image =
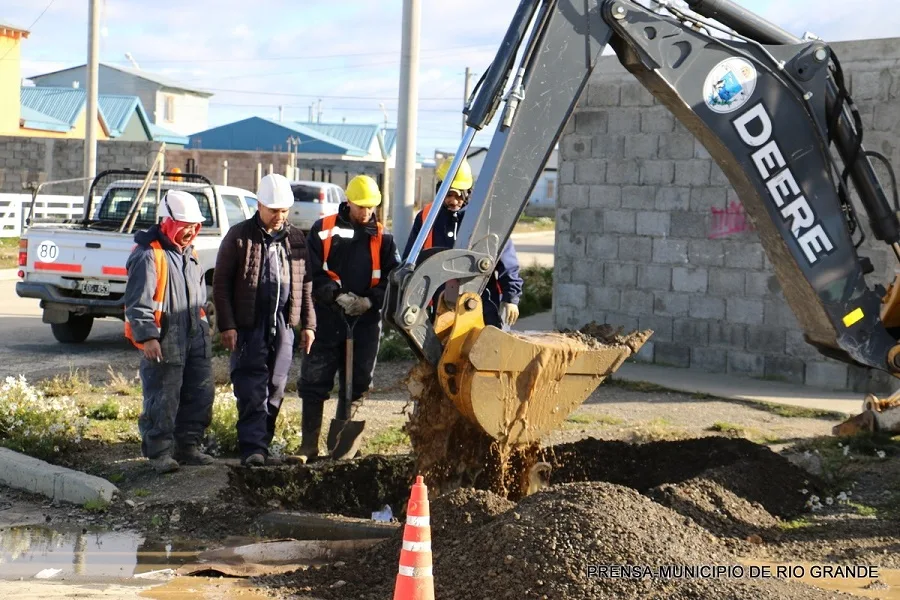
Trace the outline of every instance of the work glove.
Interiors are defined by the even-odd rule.
[[[367,311],[372,307],[372,303],[370,299],[366,297],[356,297],[353,303],[344,311],[350,316],[357,316],[361,315]]]
[[[358,298],[359,297],[351,292],[349,293],[343,293],[338,295],[335,301],[344,311],[346,313]]]
[[[519,309],[517,305],[509,302],[502,302],[501,307],[500,314],[502,321],[511,327],[515,324],[519,316]]]

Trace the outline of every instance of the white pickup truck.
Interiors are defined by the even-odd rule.
[[[20,239],[19,267],[24,276],[15,286],[19,297],[40,299],[44,322],[50,324],[54,337],[61,343],[81,343],[90,335],[94,319],[109,317],[124,320],[123,298],[126,284],[126,261],[134,245],[134,233],[157,222],[157,199],[173,188],[189,191],[197,197],[205,220],[195,244],[210,291],[217,253],[222,239],[231,226],[253,215],[256,195],[241,188],[215,185],[199,175],[169,173],[150,177],[147,171],[106,171],[95,178],[87,197],[82,218],[61,223],[32,223]],[[135,199],[144,186],[148,187],[138,210]],[[208,311],[214,320],[214,307],[210,304]]]

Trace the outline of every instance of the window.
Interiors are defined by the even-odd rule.
[[[248,197],[250,196],[244,198],[245,201],[251,213],[256,212],[257,210],[257,206],[258,200],[254,197]]]
[[[175,118],[175,97],[171,95],[164,95],[163,98],[164,107],[163,111],[164,113],[163,117],[165,122],[174,122]]]
[[[223,193],[222,198],[229,226],[233,226],[247,219],[244,215],[240,197],[232,195],[224,195]]]
[[[555,191],[556,183],[555,179],[549,179],[549,177],[546,181],[546,197],[547,201],[551,202],[555,200]]]
[[[322,187],[300,184],[295,184],[291,186],[293,191],[294,197],[296,202],[324,203],[326,198],[325,189]]]
[[[109,192],[98,212],[98,220],[117,223],[121,223],[127,215],[130,207],[138,191],[136,188],[116,188]],[[135,224],[136,229],[146,229],[158,221],[154,219],[156,198],[155,190],[147,193],[141,206]],[[213,225],[212,213],[209,198],[201,191],[187,190],[198,199],[201,213],[204,217],[203,226],[208,227]]]

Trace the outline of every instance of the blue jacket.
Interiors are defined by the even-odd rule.
[[[490,279],[482,296],[485,302],[490,301],[498,311],[502,301],[518,305],[523,289],[523,280],[520,274],[520,267],[513,241],[509,239],[503,248],[497,261],[495,270]],[[465,216],[466,206],[455,212],[447,210],[442,203],[432,229],[433,237],[433,247],[452,248],[455,242],[458,231]],[[413,227],[404,250],[404,258],[408,256],[414,241],[422,227],[422,211],[415,216]]]

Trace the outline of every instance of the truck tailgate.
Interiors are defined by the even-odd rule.
[[[44,274],[61,275],[78,278],[124,281],[127,275],[125,265],[134,243],[132,235],[94,231],[32,228],[27,234],[28,243],[27,266],[26,271],[30,274]]]

